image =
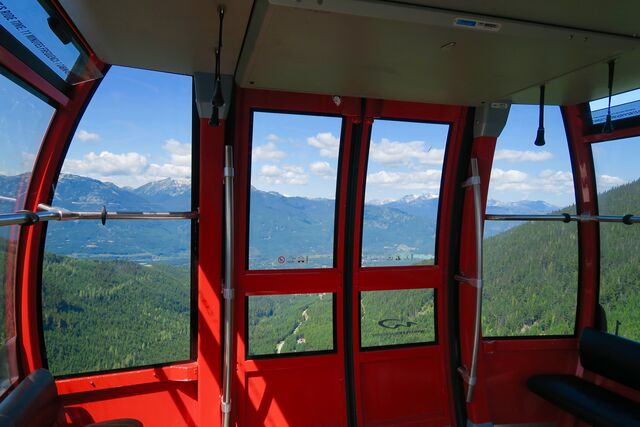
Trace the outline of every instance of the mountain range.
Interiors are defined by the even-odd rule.
[[[289,261],[302,260],[308,263],[326,266],[332,264],[334,219],[334,200],[284,196],[276,192],[268,192],[252,187],[250,201],[249,268],[274,268],[279,257],[284,257],[289,267],[296,267]],[[139,262],[167,261],[179,264],[188,263],[190,252],[190,222],[178,221],[111,221],[104,226],[95,221],[50,222],[46,249],[54,253],[93,258],[124,258]],[[404,257],[413,264],[415,255],[420,259],[428,259],[434,253],[438,202],[437,195],[407,195],[397,200],[375,201],[365,203],[363,230],[363,265],[373,265],[391,257]],[[191,211],[191,187],[189,181],[168,179],[148,183],[136,188],[120,187],[114,184],[82,176],[62,174],[55,189],[54,206],[77,211],[100,211],[104,205],[108,211]],[[558,208],[541,201],[526,200],[507,203],[489,199],[486,212],[537,214],[547,213]],[[0,195],[14,195],[28,177],[22,176],[0,176]],[[487,222],[485,234],[491,236],[518,224],[501,222],[498,226]],[[0,199],[0,211],[9,212],[15,211],[15,203]]]

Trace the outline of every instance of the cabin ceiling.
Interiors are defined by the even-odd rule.
[[[577,0],[534,2],[500,0],[414,0],[410,3],[372,0],[255,0],[231,0],[225,2],[224,43],[222,54],[222,73],[235,74],[236,82],[243,87],[448,104],[476,105],[489,100],[509,99],[517,103],[538,103],[538,84],[547,84],[547,104],[573,104],[607,95],[607,60],[617,58],[614,92],[623,92],[640,86],[637,72],[640,68],[640,41],[634,37],[640,33],[640,2],[629,0],[606,2],[599,0]],[[162,1],[154,0],[60,0],[61,4],[100,58],[107,63],[187,74],[213,71],[213,51],[217,41],[217,0]],[[500,24],[500,31],[475,30],[453,26],[454,18],[472,18]]]

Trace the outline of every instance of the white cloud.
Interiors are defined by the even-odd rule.
[[[63,173],[67,173],[87,176],[121,185],[137,186],[152,181],[168,178],[180,179],[191,178],[191,144],[181,142],[175,139],[168,139],[162,147],[170,159],[163,163],[151,161],[149,157],[136,152],[122,153],[114,153],[107,151],[103,151],[98,154],[91,152],[78,159],[68,159],[64,162]]]
[[[570,171],[564,171],[544,170],[539,173],[538,179],[534,183],[537,188],[541,188],[545,191],[555,194],[568,194],[574,192],[573,176]]]
[[[322,132],[314,136],[307,138],[307,143],[312,146],[320,149],[320,156],[325,157],[337,158],[339,154],[339,148],[340,142],[339,138],[335,137],[331,132]]]
[[[268,136],[267,134],[266,140],[269,142],[276,142],[280,140],[280,138],[278,135],[274,134],[269,134]]]
[[[372,174],[368,174],[366,183],[369,185],[391,186],[400,190],[433,190],[438,191],[440,187],[441,177],[441,170],[431,169],[420,172],[391,172],[383,170]]]
[[[319,161],[313,163],[309,165],[310,170],[316,174],[317,175],[325,177],[328,177],[334,174],[334,172],[329,163],[324,161]]]
[[[276,160],[284,158],[286,155],[286,153],[280,150],[278,150],[276,145],[272,142],[267,142],[269,143],[253,148],[252,153],[252,160]]]
[[[491,174],[491,186],[497,190],[512,190],[527,191],[531,189],[529,183],[527,183],[528,175],[524,172],[517,170],[504,170],[497,168],[493,168]]]
[[[308,177],[304,172],[304,168],[297,166],[290,166],[286,165],[281,168],[275,165],[265,165],[261,167],[259,178],[269,184],[283,184],[304,185],[308,183]]]
[[[608,190],[612,188],[626,183],[626,181],[621,178],[614,176],[606,175],[602,174],[604,175],[597,176],[597,187],[600,192]]]
[[[549,160],[554,157],[551,152],[547,151],[511,150],[505,149],[503,150],[496,150],[494,157],[494,160],[504,160],[510,162],[537,162]]]
[[[119,154],[112,153],[108,151],[103,151],[98,154],[91,152],[84,155],[82,159],[67,159],[64,163],[63,172],[68,173],[89,176],[111,176],[134,175],[139,175],[144,173],[148,167],[149,163],[145,156],[135,152]]]
[[[192,147],[190,143],[184,143],[172,138],[167,140],[163,146],[163,149],[169,153],[171,158],[171,163],[175,165],[192,167],[191,166]]]
[[[496,190],[505,191],[519,191],[525,193],[536,192],[540,192],[556,194],[572,194],[574,190],[572,173],[568,171],[550,170],[549,169],[539,172],[537,176],[530,177],[527,173],[519,170],[504,170],[497,168],[493,168],[491,175],[491,187]],[[543,197],[542,194],[537,197]]]
[[[445,149],[429,148],[425,141],[413,141],[405,142],[391,141],[383,137],[379,143],[371,142],[370,154],[371,159],[384,165],[410,165],[417,161],[419,164],[438,165],[442,165],[444,160]]]
[[[96,141],[100,139],[100,134],[96,133],[89,132],[83,129],[81,129],[75,134],[76,138],[83,142],[92,141]]]

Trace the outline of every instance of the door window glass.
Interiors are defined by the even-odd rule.
[[[429,123],[386,120],[376,120],[372,126],[367,171],[362,238],[361,266],[365,267],[386,266],[427,265],[434,263],[439,199],[445,150],[450,125]]]
[[[330,268],[334,267],[334,235],[336,204],[336,184],[340,146],[342,119],[337,117],[263,112],[254,112],[253,119],[250,189],[248,268],[252,270]]]

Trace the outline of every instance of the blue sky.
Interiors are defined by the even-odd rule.
[[[191,150],[192,96],[191,77],[173,74],[151,72],[114,66],[102,82],[79,124],[63,167],[63,172],[91,177],[123,186],[137,187],[145,183],[170,177],[183,180],[191,178]]]
[[[63,172],[77,174],[132,187],[165,178],[188,180],[191,176],[191,77],[113,66],[101,84],[80,122],[63,167]],[[341,118],[334,117],[257,112],[254,119],[251,184],[260,189],[294,196],[334,198],[340,144]],[[544,200],[559,207],[574,203],[573,186],[565,135],[559,108],[551,106],[545,107],[546,146],[534,146],[538,116],[537,106],[514,105],[511,110],[508,123],[498,141],[490,186],[489,198],[507,202],[521,200]],[[366,200],[397,199],[410,194],[438,195],[448,126],[440,124],[376,120],[373,125],[367,177]],[[8,81],[0,86],[4,113],[0,124],[14,151],[0,160],[0,173],[13,174],[28,170],[37,146],[50,118],[51,108]],[[624,149],[603,151],[598,144],[594,146],[600,192],[637,178],[635,160],[640,152],[638,137],[624,142]],[[19,119],[29,115],[32,125],[27,126]]]

